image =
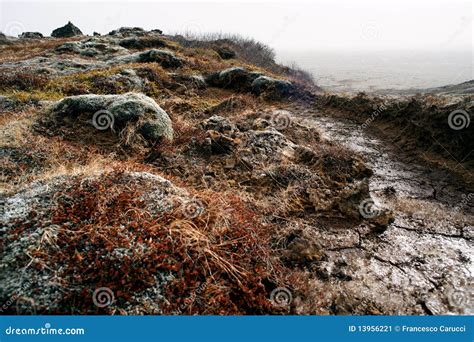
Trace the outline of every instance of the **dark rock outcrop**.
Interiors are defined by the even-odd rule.
[[[52,33],[51,36],[57,38],[64,38],[78,36],[84,35],[83,34],[80,29],[73,24],[69,21],[65,26],[55,29]]]
[[[252,82],[262,74],[254,72],[250,72],[243,68],[239,67],[234,67],[232,68],[226,69],[219,72],[213,73],[206,78],[206,81],[209,85],[217,87],[222,88],[232,89],[240,91],[250,91]]]
[[[6,35],[0,32],[0,45],[7,45],[11,43],[6,36]]]
[[[119,45],[125,48],[130,49],[130,48],[134,49],[157,48],[165,47],[167,46],[166,42],[162,39],[158,37],[139,37],[141,38],[133,37],[128,37],[130,38],[121,39],[123,40],[119,41]]]
[[[189,88],[202,89],[206,88],[206,83],[204,79],[201,75],[186,75],[174,73],[171,73],[170,75],[172,79],[180,84],[182,84]]]
[[[111,64],[136,63],[156,63],[160,64],[163,68],[175,68],[183,66],[183,61],[179,58],[175,56],[172,52],[164,50],[152,49],[147,51],[139,52],[135,53],[124,56],[120,56],[115,58],[110,61]]]
[[[109,32],[109,35],[116,36],[125,36],[123,37],[130,36],[141,36],[146,34],[146,32],[143,28],[137,27],[122,27],[120,28]]]
[[[275,79],[267,76],[260,76],[251,83],[252,92],[256,95],[260,95],[264,93],[272,97],[286,97],[290,95],[293,90],[293,86],[291,82],[288,81]]]
[[[294,91],[294,86],[290,81],[276,79],[257,72],[252,72],[240,67],[234,67],[211,74],[207,77],[206,82],[211,86],[230,89],[245,92],[250,92],[256,95],[263,95],[274,98],[284,98],[290,96]]]
[[[39,32],[23,32],[19,37],[23,39],[39,39],[43,38],[43,35]]]
[[[221,47],[216,47],[215,50],[218,53],[221,58],[227,60],[227,59],[231,59],[236,57],[236,54],[234,50],[227,46],[219,46]]]

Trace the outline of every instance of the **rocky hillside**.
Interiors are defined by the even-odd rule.
[[[471,262],[473,230],[465,209],[441,208],[455,216],[445,227],[430,225],[429,211],[435,204],[403,196],[394,201],[394,187],[385,183],[382,192],[390,205],[378,205],[372,189],[374,170],[364,155],[325,135],[320,112],[330,115],[334,109],[351,116],[352,104],[322,94],[303,72],[275,64],[271,50],[251,40],[235,39],[194,40],[136,28],[121,28],[104,35],[85,36],[70,22],[45,39],[40,33],[26,32],[20,38],[0,37],[0,117],[2,128],[0,137],[2,254],[0,264],[0,300],[3,314],[386,314],[465,313],[466,305],[453,302],[448,294],[462,285]],[[438,239],[450,239],[449,248],[427,248]],[[402,217],[408,229],[399,235],[393,232]],[[417,234],[426,234],[424,244],[413,246]],[[401,260],[391,260],[396,253]]]

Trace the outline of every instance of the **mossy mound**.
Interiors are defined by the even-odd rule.
[[[78,121],[83,124],[90,123],[91,128],[98,132],[110,129],[120,135],[126,129],[132,128],[133,134],[139,134],[149,142],[156,142],[164,138],[171,141],[173,137],[173,130],[169,116],[154,100],[142,94],[136,93],[127,93],[122,95],[83,95],[67,97],[51,106],[48,111],[49,119],[60,125],[66,124],[76,124]]]

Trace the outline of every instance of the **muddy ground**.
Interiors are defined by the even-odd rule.
[[[407,153],[377,127],[365,127],[330,109],[310,109],[300,106],[289,109],[302,124],[316,127],[322,134],[323,139],[339,142],[362,156],[374,173],[370,180],[370,191],[376,207],[394,210],[395,220],[382,234],[370,234],[363,223],[351,231],[343,231],[323,238],[332,240],[337,247],[328,248],[328,258],[317,271],[324,280],[315,282],[314,286],[326,289],[319,305],[324,309],[334,298],[338,298],[331,307],[335,314],[472,314],[474,310],[472,298],[474,294],[473,271],[474,207],[472,197],[473,189],[449,172],[426,164],[418,157]]]

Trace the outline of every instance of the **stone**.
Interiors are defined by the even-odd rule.
[[[168,51],[162,50],[152,49],[139,54],[138,57],[138,62],[147,62],[145,63],[153,62],[157,62],[162,66],[166,68],[171,68],[178,67],[182,66],[182,60],[178,58],[172,53]]]
[[[19,37],[23,39],[39,39],[43,38],[43,35],[39,32],[23,32]]]
[[[11,44],[11,43],[6,36],[6,35],[1,32],[0,33],[0,45],[6,45]]]
[[[215,50],[222,59],[226,60],[231,59],[236,57],[236,52],[229,47],[225,46],[221,46],[216,48],[215,49]]]
[[[233,151],[238,144],[241,143],[239,139],[232,138],[228,136],[217,131],[212,130],[208,130],[206,133],[205,145],[209,150],[210,154],[227,154]]]
[[[127,49],[117,45],[109,40],[102,38],[95,37],[85,40],[79,41],[67,42],[63,44],[56,47],[54,51],[58,54],[77,54],[82,56],[93,57],[97,57],[98,59],[107,60],[112,58],[118,55],[125,55],[129,53]]]
[[[0,95],[0,113],[5,112],[9,110],[14,108],[15,104],[15,102],[14,100],[9,98],[6,96]]]
[[[164,40],[158,37],[128,37],[130,38],[125,38],[119,41],[119,45],[125,48],[130,49],[158,48],[167,47],[168,45]]]
[[[242,91],[250,91],[252,82],[262,74],[259,73],[251,72],[241,67],[233,67],[212,74],[207,77],[206,81],[209,85],[217,87],[224,88],[232,89]]]
[[[171,78],[175,81],[181,84],[183,84],[187,87],[198,89],[202,89],[206,88],[207,85],[203,76],[201,75],[186,75],[174,73],[170,73]]]
[[[220,133],[228,134],[232,134],[237,131],[237,129],[235,125],[222,116],[215,115],[203,121],[201,124],[205,130],[212,130],[216,131]]]
[[[260,95],[264,93],[271,96],[276,97],[287,97],[292,93],[293,87],[292,83],[288,81],[284,80],[280,80],[267,76],[260,76],[253,81],[251,85],[251,91],[256,95]]]
[[[164,50],[152,49],[147,51],[139,52],[135,53],[124,56],[119,56],[115,58],[110,61],[111,64],[137,63],[152,63],[154,62],[159,64],[165,68],[175,68],[183,66],[183,61],[179,58],[175,56],[172,52]]]
[[[137,131],[148,141],[154,142],[164,138],[172,141],[173,135],[173,130],[170,118],[166,112],[152,99],[140,93],[128,93],[121,95],[83,95],[67,97],[53,105],[48,111],[55,121],[60,121],[67,117],[77,117],[83,115],[87,115],[92,121],[92,125],[98,129],[103,130],[110,128],[116,131],[124,128],[126,124],[130,122],[138,124]]]
[[[73,24],[69,21],[65,26],[55,29],[52,33],[51,36],[57,38],[65,38],[84,35],[83,34],[80,29]]]
[[[108,33],[109,35],[116,36],[131,36],[135,35],[138,36],[145,35],[146,32],[145,32],[143,28],[137,27],[121,27],[121,28],[114,30]]]

